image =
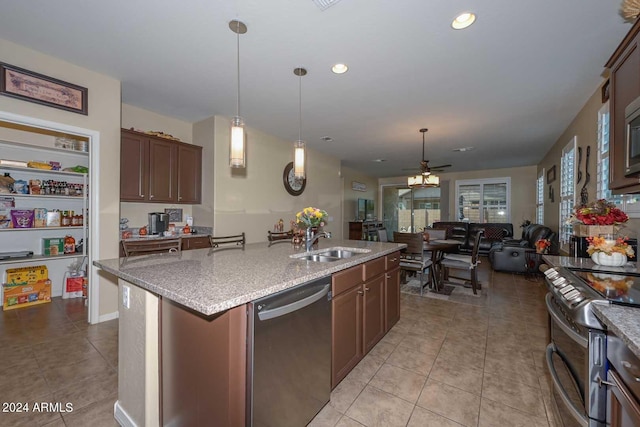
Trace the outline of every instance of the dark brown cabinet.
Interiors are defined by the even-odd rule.
[[[182,250],[188,250],[208,248],[211,247],[209,236],[200,236],[196,237],[183,237],[182,242]]]
[[[203,316],[163,298],[161,304],[161,339],[160,343],[161,361],[161,416],[160,425],[178,425],[245,426],[246,372],[246,344],[247,322],[246,306],[243,305],[212,316]]]
[[[201,171],[202,147],[156,137],[133,131],[122,129],[121,140],[120,197],[121,201],[164,203],[174,203],[197,204],[201,202]]]
[[[400,312],[399,283],[399,252],[388,256],[378,258],[361,265],[334,274],[332,278],[332,389],[336,386],[380,340],[399,318]]]
[[[353,222],[349,222],[349,240],[374,240],[374,235],[377,240],[377,230],[384,228],[384,223],[377,221],[357,221]]]
[[[628,104],[640,95],[640,50],[638,46],[640,39],[640,20],[638,20],[623,40],[605,66],[610,69],[610,84],[609,88],[610,98],[610,180],[609,187],[616,194],[640,192],[640,183],[637,177],[625,177],[626,150],[625,145],[625,109]]]

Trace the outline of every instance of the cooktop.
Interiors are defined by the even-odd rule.
[[[570,268],[572,274],[578,277],[584,283],[599,294],[603,298],[615,304],[640,307],[640,275],[623,271],[611,271],[611,266],[609,270],[603,269],[580,269]]]

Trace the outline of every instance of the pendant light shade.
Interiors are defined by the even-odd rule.
[[[240,114],[240,58],[239,35],[247,32],[247,28],[245,24],[237,20],[233,20],[229,23],[229,27],[237,36],[237,105],[236,116],[231,120],[230,141],[230,156],[229,165],[233,168],[245,168],[245,143],[244,122]]]
[[[298,179],[306,179],[306,143],[301,139],[302,116],[302,104],[301,85],[302,77],[306,75],[307,73],[306,69],[302,68],[295,68],[293,73],[299,77],[299,139],[294,144],[294,176]]]

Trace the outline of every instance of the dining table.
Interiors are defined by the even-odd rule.
[[[423,251],[431,253],[432,266],[430,270],[432,287],[431,292],[436,293],[445,293],[445,288],[440,282],[440,261],[445,253],[457,252],[462,242],[452,239],[436,239],[423,242]]]

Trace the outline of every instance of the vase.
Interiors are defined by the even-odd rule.
[[[603,252],[596,252],[591,255],[592,260],[595,264],[605,266],[617,267],[625,265],[627,261],[627,256],[623,254],[618,252],[614,252],[610,255]]]

